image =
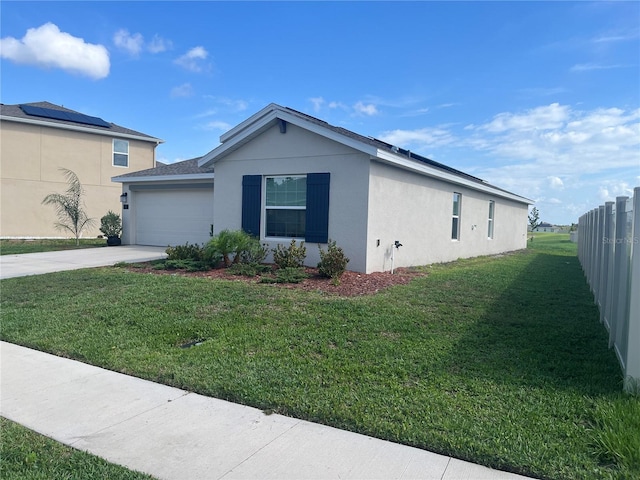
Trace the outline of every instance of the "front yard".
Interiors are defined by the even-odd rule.
[[[633,454],[639,426],[628,422],[619,435],[632,451],[617,459],[615,440],[608,448],[601,434],[611,428],[610,412],[617,408],[633,420],[639,400],[622,395],[620,369],[613,353],[607,347],[607,336],[567,235],[539,235],[529,250],[497,257],[472,259],[423,268],[426,275],[370,296],[345,297],[270,284],[139,272],[122,266],[2,280],[1,336],[4,340],[193,391],[438,452],[492,467],[542,478],[565,479],[600,478],[629,478],[640,475],[640,459]]]

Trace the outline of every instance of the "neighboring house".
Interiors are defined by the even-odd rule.
[[[554,233],[560,233],[562,229],[562,227],[552,225],[552,224],[544,222],[541,222],[536,228],[531,231],[539,233],[541,232]]]
[[[221,145],[200,158],[116,177],[113,181],[122,183],[129,207],[123,213],[125,243],[155,245],[202,243],[223,229],[244,229],[272,247],[295,240],[307,243],[307,265],[315,266],[319,260],[318,244],[325,247],[328,240],[335,240],[349,258],[348,269],[366,273],[389,270],[393,259],[395,267],[422,265],[468,257],[493,254],[525,248],[529,200],[489,184],[480,179],[371,137],[365,137],[288,108],[271,104],[221,136]],[[403,246],[394,249],[396,240]]]
[[[39,102],[16,105],[0,105],[0,144],[1,204],[0,237],[5,238],[38,238],[69,237],[70,233],[55,229],[54,224],[57,220],[55,208],[41,203],[48,194],[65,192],[68,186],[61,168],[73,171],[78,177],[85,190],[84,203],[88,216],[95,219],[95,226],[82,232],[83,237],[94,237],[100,234],[100,219],[109,209],[119,213],[121,209],[120,200],[121,186],[111,181],[111,177],[127,172],[155,167],[155,148],[162,140],[47,102]]]

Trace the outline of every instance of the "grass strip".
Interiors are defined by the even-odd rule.
[[[566,235],[537,236],[527,251],[424,267],[429,275],[370,297],[343,298],[261,284],[137,273],[113,267],[2,280],[2,339],[207,395],[427,449],[496,468],[542,478],[565,479],[602,478],[633,478],[640,470],[633,457],[611,457],[598,446],[597,433],[611,425],[608,410],[631,410],[638,400],[621,395],[621,373],[578,262],[575,248]],[[638,435],[623,425],[619,437]]]
[[[82,248],[106,247],[106,239],[80,239],[80,244],[76,245],[76,239],[0,239],[0,255],[10,255],[66,250],[70,250]]]
[[[7,419],[0,417],[0,430],[2,434],[2,440],[0,444],[0,477],[4,480],[47,480],[98,479],[121,480],[153,480],[151,476],[130,470],[108,462],[90,454],[71,448],[19,425]]]

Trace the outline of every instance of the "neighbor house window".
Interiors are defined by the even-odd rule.
[[[307,183],[307,179],[305,175],[298,176],[274,176],[265,178],[265,237],[304,238],[306,229]]]
[[[113,139],[113,165],[115,166],[128,167],[129,159],[129,142],[124,140],[119,140]]]
[[[453,197],[453,202],[452,225],[452,231],[451,238],[454,240],[460,240],[460,226],[461,204],[461,194],[454,192]]]
[[[493,239],[494,235],[494,220],[495,206],[495,202],[493,201],[489,201],[489,205],[488,226],[488,237],[489,239]]]

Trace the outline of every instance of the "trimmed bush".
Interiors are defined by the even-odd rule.
[[[308,276],[302,267],[287,267],[276,270],[274,276],[262,277],[260,281],[262,283],[301,283],[304,279],[308,278]]]
[[[167,253],[167,260],[173,261],[174,260],[186,260],[199,261],[203,260],[204,250],[202,246],[195,244],[191,244],[187,243],[183,245],[169,246],[164,252]]]
[[[335,241],[329,240],[327,248],[327,251],[323,251],[319,244],[320,256],[321,259],[317,267],[320,274],[325,277],[331,278],[334,282],[339,283],[340,278],[346,270],[346,267],[349,261],[341,248],[337,246]]]
[[[306,255],[306,248],[304,245],[304,241],[301,241],[299,247],[296,243],[295,239],[293,239],[288,247],[279,244],[276,248],[272,250],[274,263],[281,269],[292,268],[299,268],[303,266]]]
[[[258,263],[238,263],[230,266],[227,271],[230,275],[253,277],[268,272],[271,268],[270,266]]]
[[[263,264],[269,252],[268,246],[265,244],[260,244],[259,240],[254,237],[250,237],[248,244],[245,250],[242,251],[240,255],[240,262],[246,264]]]

